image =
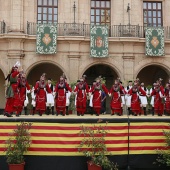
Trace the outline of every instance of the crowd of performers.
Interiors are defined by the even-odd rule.
[[[167,83],[165,89],[161,83],[162,79],[161,78],[153,84],[153,87],[149,90],[145,87],[143,82],[141,83],[138,78],[134,82],[130,81],[127,87],[123,87],[122,83],[119,78],[115,80],[111,88],[112,89],[108,89],[100,76],[93,81],[91,88],[87,83],[85,74],[77,82],[77,83],[73,89],[70,87],[65,76],[61,75],[59,81],[53,86],[50,79],[46,80],[46,74],[44,73],[36,83],[34,87],[31,88],[28,82],[27,82],[25,73],[21,69],[19,72],[19,63],[16,63],[12,68],[10,73],[6,79],[9,83],[6,92],[6,105],[4,111],[4,115],[11,118],[13,113],[18,117],[20,116],[23,109],[24,109],[26,114],[27,105],[29,101],[27,95],[27,94],[31,94],[33,110],[31,114],[33,115],[37,113],[41,116],[45,113],[55,115],[53,114],[59,115],[60,114],[64,116],[68,113],[69,99],[71,95],[75,95],[75,105],[77,113],[77,116],[82,116],[86,113],[87,107],[87,100],[89,100],[89,105],[91,109],[91,113],[93,113],[98,117],[101,113],[105,113],[106,111],[104,107],[106,98],[106,94],[111,97],[110,107],[111,109],[111,115],[123,115],[123,106],[126,105],[128,109],[128,115],[132,114],[132,115],[136,116],[142,114],[147,115],[146,108],[148,102],[147,98],[151,98],[150,103],[152,107],[152,115],[156,114],[159,116],[163,115],[164,111],[170,115],[170,79]],[[53,110],[56,108],[56,111]]]

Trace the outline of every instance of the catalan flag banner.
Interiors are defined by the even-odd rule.
[[[162,56],[166,55],[164,53],[164,28],[160,27],[147,27],[145,30],[145,40],[146,38],[145,47],[145,54],[148,56]]]
[[[167,131],[167,130],[169,131],[170,129],[168,125],[169,125],[169,123],[161,122],[132,122],[130,123],[129,132],[129,154],[156,154],[156,149],[159,149],[166,150],[165,147],[166,143],[165,142],[165,137],[163,133],[163,130]]]
[[[129,127],[127,122],[125,123],[108,123],[107,128],[108,132],[106,136],[106,145],[109,152],[113,155],[126,155],[131,154],[129,155],[150,154],[156,154],[156,149],[161,149],[165,150],[165,138],[163,134],[163,130],[170,130],[168,124],[169,123],[161,122],[131,122]],[[56,156],[82,156],[82,153],[79,153],[77,148],[80,143],[82,138],[79,134],[81,126],[93,126],[92,124],[86,123],[50,123],[34,122],[32,125],[30,132],[31,132],[31,138],[32,142],[31,147],[26,155],[33,155]],[[13,131],[16,127],[17,122],[0,122],[0,155],[5,155],[4,151],[5,149],[5,142],[8,138],[8,134]],[[107,126],[103,122],[96,125]]]
[[[109,46],[108,37],[108,28],[107,26],[99,25],[92,25],[91,28],[90,46],[91,50],[90,53],[91,57],[107,57],[108,55],[108,44]]]
[[[35,121],[32,125],[31,130],[31,138],[32,142],[31,147],[28,152],[27,155],[31,155],[62,156],[76,156],[80,155],[81,156],[83,154],[78,152],[78,145],[79,145],[82,138],[79,134],[82,125],[85,126],[93,126],[92,124],[82,123],[78,124],[64,123],[35,123]],[[112,153],[114,155],[122,155],[122,154],[126,155],[128,152],[128,128],[127,123],[116,123],[118,124],[109,123],[107,126],[108,133],[106,137],[106,145],[108,149],[108,151]],[[15,128],[17,123],[9,122],[0,122],[0,155],[4,155],[5,142],[8,138],[8,134]],[[106,126],[106,124],[98,124],[96,125],[101,125]]]
[[[56,48],[57,42],[57,24],[37,24],[37,29],[36,46],[36,52],[39,54],[55,54],[56,52],[57,46]]]

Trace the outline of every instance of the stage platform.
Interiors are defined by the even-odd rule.
[[[153,164],[156,160],[157,156],[156,153],[156,149],[165,149],[165,139],[163,134],[163,130],[169,130],[170,116],[151,116],[153,115],[129,116],[125,115],[121,116],[107,114],[98,116],[87,114],[83,116],[78,116],[74,114],[65,116],[47,115],[41,115],[43,116],[35,115],[22,115],[19,117],[14,116],[9,118],[2,115],[0,115],[0,156],[0,170],[6,170],[7,166],[4,151],[4,143],[7,138],[9,133],[15,128],[16,124],[22,121],[28,122],[32,122],[31,136],[32,140],[32,144],[30,149],[26,156],[26,166],[25,170],[87,170],[86,160],[88,160],[78,152],[77,147],[80,142],[81,138],[78,134],[81,126],[90,126],[93,124],[107,126],[108,132],[106,139],[106,144],[108,149],[111,153],[110,159],[118,164],[120,170],[130,169],[133,170],[137,169],[168,170],[165,166],[161,166]]]

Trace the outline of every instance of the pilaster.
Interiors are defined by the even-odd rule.
[[[124,75],[124,80],[126,81],[135,79],[134,78],[134,64],[135,56],[128,54],[130,55],[126,55],[122,56],[123,60]]]
[[[23,0],[13,0],[9,1],[11,2],[10,8],[11,6],[10,17],[10,26],[8,32],[24,32],[23,23]]]

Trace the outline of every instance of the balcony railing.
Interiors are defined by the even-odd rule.
[[[5,32],[6,28],[6,25],[4,21],[0,21],[0,34],[6,33]]]
[[[112,29],[111,32],[111,37],[136,37],[143,38],[144,36],[144,28],[143,26],[135,25],[123,25],[119,24],[121,25],[114,25],[110,28]]]
[[[83,24],[85,23],[82,24],[78,23],[80,24],[74,23],[58,23],[57,27],[58,32],[58,36],[84,36],[89,37],[90,35],[90,25],[88,24]],[[27,34],[31,35],[35,35],[36,34],[37,24],[35,23],[27,22]]]
[[[132,37],[145,38],[145,33],[144,28],[143,26],[135,25],[123,25],[119,24],[121,25],[112,25],[110,28],[109,33],[109,37]],[[58,23],[58,36],[81,36],[90,37],[90,24],[72,23]],[[28,22],[27,23],[27,34],[32,35],[36,35],[36,29],[37,24],[36,23]],[[168,26],[166,27],[164,27],[165,33],[165,39],[170,39],[170,27]]]

